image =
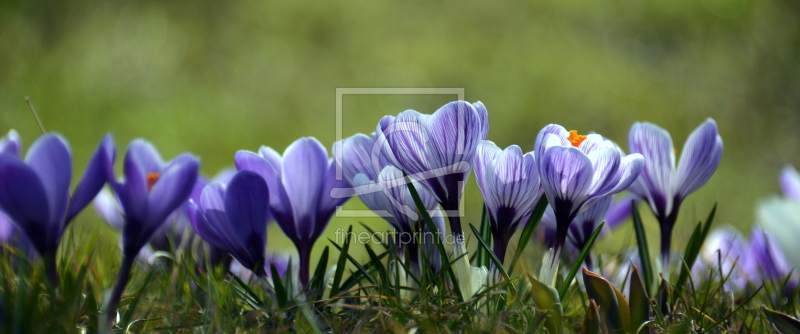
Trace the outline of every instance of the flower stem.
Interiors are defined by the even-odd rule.
[[[299,278],[302,285],[304,288],[308,284],[309,280],[310,261],[311,251],[311,247],[307,247],[298,247],[300,266]]]
[[[509,238],[505,236],[507,234],[497,231],[492,231],[493,245],[492,244],[493,251],[500,262],[502,265],[504,262],[509,240]]]
[[[130,255],[126,251],[120,268],[120,269],[118,278],[108,303],[105,311],[107,315],[107,324],[113,322],[118,304],[124,291],[128,281],[129,275],[135,260],[135,255]]]

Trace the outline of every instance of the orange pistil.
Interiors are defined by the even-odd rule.
[[[159,178],[161,173],[157,172],[149,172],[146,176],[147,188],[148,191],[150,191],[155,183]]]
[[[582,142],[588,137],[584,135],[579,135],[577,131],[575,130],[571,130],[573,131],[569,131],[570,136],[567,138],[571,144],[575,147],[579,147]]]

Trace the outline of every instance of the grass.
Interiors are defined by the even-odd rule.
[[[351,237],[339,245],[330,240],[308,286],[304,288],[295,283],[292,267],[281,278],[272,267],[273,278],[239,278],[224,268],[196,262],[191,250],[203,249],[197,236],[190,247],[174,252],[160,252],[154,266],[138,262],[111,328],[104,322],[103,305],[118,268],[95,262],[99,238],[93,237],[77,240],[71,230],[65,237],[58,262],[59,286],[53,286],[46,277],[40,261],[29,259],[22,250],[6,245],[0,258],[0,333],[47,333],[60,332],[102,333],[113,328],[114,333],[230,333],[293,332],[303,333],[382,332],[407,333],[415,329],[419,332],[509,333],[520,332],[591,332],[605,328],[618,328],[625,332],[686,333],[771,332],[773,322],[780,328],[794,328],[797,292],[787,287],[789,279],[750,284],[740,291],[731,290],[728,283],[734,270],[723,271],[721,262],[698,275],[687,275],[683,282],[682,268],[658,277],[653,289],[646,288],[639,270],[624,269],[629,258],[623,254],[592,254],[606,273],[625,270],[624,278],[608,280],[585,270],[577,281],[565,276],[578,272],[580,258],[563,257],[557,287],[549,287],[524,270],[509,272],[490,251],[490,238],[482,238],[485,219],[479,228],[471,227],[479,239],[479,249],[497,269],[478,293],[464,300],[449,276],[453,258],[443,259],[444,267],[434,272],[427,256],[422,256],[421,270],[407,267],[391,239],[379,244],[359,244]],[[519,251],[527,267],[538,266],[544,250],[529,246]],[[687,247],[688,254],[704,240],[701,232]],[[357,260],[351,252],[362,247],[367,255],[367,260]],[[328,256],[337,262],[336,270],[326,268]],[[610,263],[624,264],[612,270]]]

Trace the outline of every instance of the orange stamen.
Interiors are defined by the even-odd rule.
[[[150,191],[155,183],[159,178],[161,173],[157,172],[149,172],[146,176],[147,188],[148,191]]]
[[[577,131],[573,130],[569,132],[570,136],[568,138],[569,142],[575,147],[579,147],[582,142],[588,137],[584,135],[579,135]]]

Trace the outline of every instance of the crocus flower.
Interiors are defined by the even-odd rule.
[[[780,280],[785,279],[792,269],[785,257],[784,252],[779,248],[772,235],[768,233],[757,225],[751,230],[749,256],[751,260],[745,265],[745,269],[749,274],[760,273],[765,277],[774,280]],[[754,280],[755,283],[760,280]]]
[[[388,160],[384,158],[387,153],[380,151],[381,146],[375,145],[377,136],[370,137],[363,134],[357,134],[334,144],[334,159],[341,170],[345,179],[354,187],[356,193],[365,205],[388,222],[396,231],[396,244],[401,252],[408,250],[409,258],[414,269],[419,269],[418,238],[422,240],[433,266],[437,271],[440,264],[440,256],[437,249],[432,247],[435,236],[427,229],[418,212],[402,173],[398,168],[388,164]],[[426,191],[418,191],[421,201],[441,234],[445,231],[443,218],[434,197]],[[414,188],[419,190],[419,185]]]
[[[189,197],[198,175],[199,161],[188,153],[182,154],[165,164],[152,144],[142,139],[135,139],[128,146],[123,165],[124,178],[119,181],[115,180],[110,168],[107,176],[114,192],[121,203],[125,219],[122,236],[123,242],[123,259],[117,283],[107,306],[109,321],[113,318],[114,311],[124,290],[130,270],[139,252],[173,212],[181,206]]]
[[[256,172],[266,181],[271,195],[268,202],[272,215],[282,230],[297,247],[300,261],[300,280],[303,285],[308,284],[311,251],[315,242],[323,232],[338,206],[342,205],[348,198],[347,196],[332,196],[331,191],[335,188],[347,188],[347,181],[336,179],[336,169],[325,148],[319,141],[311,137],[305,137],[297,140],[287,148],[282,156],[272,149],[264,146],[258,152],[240,151],[236,153],[235,160],[236,167],[240,170],[250,170]]]
[[[261,176],[251,171],[244,170],[238,172],[227,186],[217,182],[213,182],[204,188],[199,202],[190,202],[192,221],[196,233],[204,240],[215,246],[228,252],[246,268],[252,271],[258,276],[265,276],[264,272],[267,225],[269,214],[268,206],[263,205],[269,201],[269,194],[266,183]]]
[[[110,136],[105,137],[90,159],[82,178],[70,196],[69,190],[72,174],[71,152],[65,139],[56,134],[44,134],[37,139],[28,151],[24,161],[13,153],[19,153],[19,144],[5,145],[6,154],[0,154],[0,205],[19,230],[21,230],[39,255],[44,258],[50,280],[57,283],[57,275],[55,269],[55,255],[64,230],[73,219],[92,199],[106,182],[105,176],[110,167],[114,151]]]
[[[288,254],[269,253],[265,257],[263,269],[267,276],[270,280],[274,279],[270,268],[271,264],[275,266],[278,274],[281,278],[288,271],[291,260],[291,256]],[[230,271],[244,281],[251,279],[253,275],[253,271],[245,267],[242,263],[235,259],[234,258],[229,267]],[[296,262],[294,262],[295,266]]]
[[[643,158],[638,154],[625,155],[614,143],[597,134],[580,135],[575,131],[568,131],[560,125],[551,124],[543,128],[537,136],[535,144],[535,155],[541,181],[544,187],[544,192],[553,210],[557,226],[554,245],[554,250],[557,254],[564,244],[571,225],[576,216],[604,197],[623,191],[635,180],[642,168]]]
[[[16,246],[21,249],[30,249],[29,244],[25,239],[25,238],[14,225],[10,217],[2,211],[0,207],[0,243],[5,244],[11,243],[18,238]],[[20,137],[14,129],[11,129],[6,136],[0,138],[0,155],[6,154],[18,157],[21,151],[22,142]],[[33,253],[29,252],[30,257]]]
[[[494,253],[500,261],[504,261],[507,246],[516,230],[530,214],[543,193],[533,152],[523,154],[520,146],[514,145],[502,150],[494,142],[483,140],[478,144],[477,153],[475,157],[475,172],[477,181],[484,199],[488,214],[493,240]]]
[[[792,165],[788,165],[784,167],[781,173],[780,180],[780,184],[783,195],[788,198],[795,200],[800,201],[800,174]]]
[[[635,123],[630,131],[629,140],[629,148],[632,153],[638,153],[644,156],[645,162],[641,175],[629,190],[647,202],[660,224],[661,230],[661,254],[663,263],[669,263],[671,237],[673,228],[676,222],[680,206],[687,196],[701,187],[712,175],[719,164],[723,149],[723,143],[717,129],[717,125],[713,119],[708,119],[696,129],[692,133],[688,138],[681,153],[681,157],[676,170],[675,161],[675,151],[669,132],[651,123]]]
[[[447,214],[454,237],[459,240],[463,234],[458,211],[460,198],[470,173],[479,141],[486,139],[488,131],[488,115],[485,106],[480,102],[473,104],[462,101],[457,101],[446,104],[431,115],[422,114],[413,110],[407,110],[395,116],[383,116],[376,129],[379,144],[389,146],[393,154],[389,156],[392,163],[400,169],[405,170],[413,179],[421,181],[426,185]]]
[[[692,270],[702,279],[709,271],[715,274],[721,269],[723,275],[727,276],[730,273],[727,283],[729,287],[738,290],[744,289],[749,279],[748,264],[751,260],[750,247],[745,238],[735,229],[729,226],[726,226],[717,228],[709,234],[700,252],[700,259],[703,263]],[[709,268],[715,268],[710,271]]]

